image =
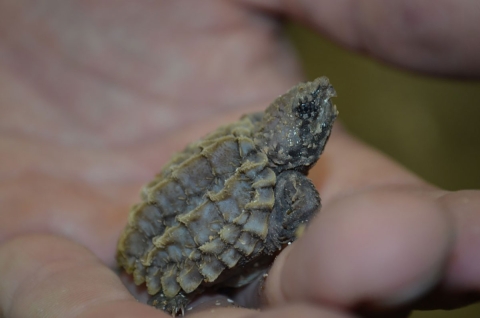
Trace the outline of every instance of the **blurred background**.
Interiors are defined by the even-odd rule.
[[[448,190],[469,189],[480,189],[480,81],[471,81],[435,78],[407,72],[349,52],[333,44],[299,25],[291,24],[287,26],[287,32],[298,52],[308,79],[312,79],[321,75],[327,75],[335,87],[338,95],[335,102],[340,112],[340,118],[350,132],[387,154],[431,183]],[[480,304],[453,311],[438,311],[416,312],[410,317],[420,318],[480,317]]]

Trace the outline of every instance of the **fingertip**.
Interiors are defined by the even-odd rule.
[[[448,253],[452,243],[452,229],[448,219],[434,199],[429,199],[411,192],[397,189],[385,189],[355,195],[333,203],[326,207],[312,223],[303,237],[277,259],[270,273],[266,285],[267,299],[272,303],[281,303],[287,300],[298,300],[319,302],[345,308],[351,308],[360,304],[367,303],[382,307],[388,307],[408,302],[427,291],[438,282],[440,276],[444,269]]]
[[[444,283],[445,287],[458,292],[468,292],[478,290],[480,287],[480,257],[480,250],[478,247],[480,243],[480,191],[476,190],[461,190],[463,191],[449,192],[438,198],[439,203],[445,206],[453,218],[453,223],[456,229],[455,245],[452,252],[453,256],[450,261]]]

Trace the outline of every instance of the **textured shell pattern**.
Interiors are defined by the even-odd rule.
[[[307,222],[321,206],[318,194],[309,180],[304,176],[319,157],[327,140],[337,112],[329,99],[336,94],[326,78],[322,77],[313,82],[299,84],[273,102],[265,112],[246,115],[233,124],[222,127],[198,141],[188,145],[184,151],[175,155],[157,176],[141,190],[142,202],[132,207],[127,226],[119,241],[117,259],[120,266],[132,275],[136,284],[146,283],[149,295],[160,295],[164,302],[153,304],[173,313],[187,304],[189,300],[168,305],[168,301],[180,295],[195,294],[212,285],[225,284],[237,286],[247,283],[242,274],[260,263],[267,265],[284,244],[295,239],[294,230],[299,224]],[[286,211],[272,213],[276,210],[293,210],[300,201],[310,202],[305,213],[297,216],[298,221],[286,220]],[[315,138],[308,136],[308,141],[294,138],[303,133],[313,135],[312,130],[316,130],[318,134]],[[288,208],[284,208],[280,197],[288,192]],[[285,142],[300,144],[294,151],[283,146]],[[296,126],[295,130],[282,129],[282,125]],[[287,223],[296,226],[285,233],[285,227]],[[307,188],[301,193],[295,193],[299,188]],[[288,176],[284,172],[292,170]],[[282,173],[282,186],[279,178]]]

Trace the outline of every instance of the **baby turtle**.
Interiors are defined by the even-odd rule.
[[[326,76],[312,82],[300,83],[276,99],[264,112],[245,115],[238,121],[218,129],[202,139],[187,146],[183,152],[176,154],[156,177],[141,190],[142,201],[131,209],[127,226],[118,243],[117,261],[132,276],[137,285],[145,283],[151,297],[150,304],[173,314],[183,311],[192,298],[208,288],[225,287],[237,287],[247,284],[264,272],[272,262],[275,255],[287,244],[295,240],[297,228],[309,221],[320,208],[320,198],[313,184],[305,175],[319,158],[329,137],[333,123],[338,113],[330,98],[336,95]]]

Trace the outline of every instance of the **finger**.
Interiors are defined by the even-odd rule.
[[[467,292],[480,290],[480,209],[480,191],[468,190],[447,193],[439,198],[438,200],[452,216],[452,222],[456,229],[456,235],[455,244],[452,250],[448,265],[448,269],[444,281],[444,290],[452,292]]]
[[[465,0],[382,1],[365,0],[361,1],[334,0],[314,1],[310,0],[282,1],[242,0],[257,7],[284,13],[303,23],[311,25],[317,30],[346,47],[375,56],[392,63],[417,70],[438,73],[472,76],[480,76],[480,26],[477,22],[480,18],[480,7],[477,1]]]
[[[169,317],[154,308],[139,303],[131,296],[114,273],[106,267],[91,253],[84,248],[64,239],[52,236],[33,235],[19,237],[0,246],[0,307],[3,317],[133,317]]]
[[[468,293],[480,287],[480,251],[478,247],[480,243],[480,212],[480,191],[468,191],[446,192],[437,190],[420,179],[384,155],[357,140],[346,133],[338,124],[325,151],[320,160],[320,163],[312,170],[311,177],[319,188],[324,206],[332,202],[362,191],[371,191],[385,187],[397,187],[410,188],[414,192],[426,194],[426,200],[435,201],[442,213],[447,213],[455,229],[455,243],[452,247],[444,279],[442,281],[443,287],[441,291],[449,293]]]
[[[428,184],[383,154],[358,140],[346,132],[341,125],[341,123],[336,122],[331,137],[327,145],[316,166],[310,171],[309,176],[319,190],[322,200],[322,205],[326,205],[333,199],[338,199],[352,194],[359,191],[371,190],[377,188],[388,186],[414,186],[420,188],[431,188]]]
[[[191,315],[192,318],[212,318],[214,315],[218,317],[241,318],[243,317],[248,318],[283,318],[298,317],[327,318],[350,318],[354,317],[346,313],[325,308],[321,308],[306,304],[294,304],[292,305],[284,305],[263,311],[255,311],[238,308],[234,309],[230,308],[229,309],[223,308],[212,309]]]
[[[448,218],[442,211],[442,206],[429,194],[424,195],[414,190],[393,187],[350,196],[343,200],[339,200],[326,207],[313,221],[305,234],[276,260],[266,282],[265,294],[269,303],[274,305],[290,301],[306,301],[328,304],[344,308],[352,308],[364,303],[381,307],[389,307],[407,303],[422,295],[440,281],[448,259],[453,240],[454,231]]]

